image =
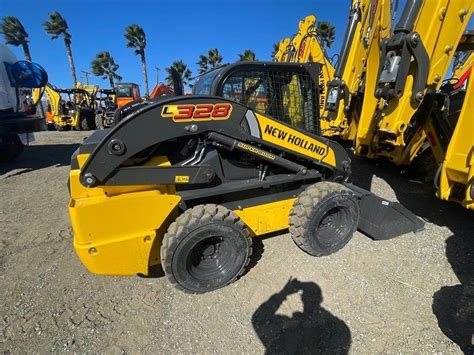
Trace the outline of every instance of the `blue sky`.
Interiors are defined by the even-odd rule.
[[[59,11],[67,21],[72,35],[72,48],[79,80],[84,81],[81,70],[90,71],[90,62],[98,52],[108,49],[120,66],[119,73],[125,81],[138,83],[143,87],[140,61],[126,45],[123,35],[124,27],[135,22],[143,27],[147,36],[147,62],[150,90],[156,82],[155,66],[160,68],[160,82],[165,77],[164,68],[170,65],[173,60],[181,59],[190,66],[193,74],[197,75],[196,64],[199,55],[214,47],[219,48],[224,57],[224,62],[234,62],[247,47],[254,50],[259,60],[269,60],[273,43],[296,32],[299,20],[310,14],[316,15],[318,20],[329,21],[338,28],[336,40],[329,54],[337,53],[347,22],[350,0],[181,0],[27,0],[0,0],[0,16],[13,15],[20,19],[29,34],[31,55],[34,61],[42,65],[47,70],[52,84],[62,87],[71,86],[72,81],[63,41],[59,39],[52,42],[42,26],[49,12]],[[107,82],[92,76],[91,82],[107,87]],[[19,48],[12,48],[19,58],[23,58],[23,51]]]
[[[155,65],[160,69],[160,82],[165,77],[164,68],[170,65],[173,60],[181,59],[190,66],[193,73],[197,75],[196,65],[199,55],[214,47],[219,48],[224,57],[224,62],[232,62],[247,48],[254,50],[259,60],[269,60],[273,43],[296,32],[299,20],[310,14],[316,14],[319,20],[329,20],[339,28],[335,49],[337,48],[347,20],[349,0],[316,1],[312,0],[219,0],[180,1],[164,0],[103,0],[99,1],[87,0],[0,0],[0,16],[13,15],[20,19],[29,34],[32,59],[47,69],[51,83],[57,86],[71,86],[72,81],[63,41],[59,39],[52,42],[42,26],[49,12],[59,11],[67,21],[72,35],[72,48],[79,79],[83,81],[81,70],[90,71],[90,62],[98,52],[108,49],[120,66],[119,73],[125,81],[143,83],[139,58],[133,55],[133,50],[127,48],[123,33],[126,26],[135,22],[143,27],[147,36],[147,48],[146,52],[150,86],[156,83]],[[105,86],[109,84],[94,76],[92,82]],[[23,51],[19,48],[12,48],[19,58],[23,58]]]

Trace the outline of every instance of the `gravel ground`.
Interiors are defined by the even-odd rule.
[[[67,211],[68,194],[66,184],[70,156],[86,134],[79,132],[45,132],[36,135],[37,140],[15,163],[0,167],[0,296],[2,300],[0,311],[0,352],[93,352],[114,353],[145,352],[252,353],[320,350],[343,353],[422,353],[428,352],[455,353],[467,352],[474,328],[473,256],[474,214],[454,204],[437,201],[429,185],[413,182],[393,167],[360,160],[354,161],[353,181],[385,198],[399,201],[428,222],[424,231],[387,241],[374,242],[359,232],[343,250],[328,257],[314,258],[299,250],[287,234],[255,241],[256,248],[250,270],[234,284],[209,294],[189,295],[174,290],[163,277],[109,277],[92,275],[83,267],[73,251],[71,231]],[[299,280],[288,285],[290,278]]]

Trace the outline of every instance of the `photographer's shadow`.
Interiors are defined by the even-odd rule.
[[[273,295],[256,310],[251,319],[256,332],[269,354],[278,353],[292,354],[297,353],[318,353],[347,354],[351,344],[351,333],[346,323],[320,306],[323,300],[321,288],[313,282],[303,282],[293,279],[288,282],[280,292]],[[303,303],[304,312],[295,312],[292,317],[276,314],[280,306],[288,296],[301,291],[301,299]]]

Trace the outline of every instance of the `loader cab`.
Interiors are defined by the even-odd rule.
[[[133,101],[137,101],[141,100],[140,90],[138,85],[134,83],[118,83],[114,86],[116,97],[116,103],[119,109],[120,108]]]
[[[215,96],[229,99],[244,105],[257,112],[274,118],[314,134],[320,134],[319,117],[319,92],[318,81],[320,65],[316,63],[300,64],[296,63],[256,62],[237,62],[211,71],[201,76],[194,86],[193,95]]]

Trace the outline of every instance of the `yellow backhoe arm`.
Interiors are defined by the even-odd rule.
[[[333,79],[328,84],[329,101],[326,106],[321,125],[323,134],[327,136],[340,136],[344,139],[354,140],[357,129],[361,108],[360,104],[365,91],[364,87],[367,81],[366,65],[369,60],[378,64],[380,56],[379,46],[382,39],[391,35],[391,2],[387,0],[378,1],[362,0],[353,0],[350,13],[348,26],[347,26],[339,59]]]
[[[473,187],[474,181],[474,121],[472,115],[472,109],[474,106],[474,80],[470,79],[467,85],[467,90],[462,109],[460,114],[454,131],[449,143],[443,163],[440,167],[439,182],[437,196],[443,200],[455,200],[461,202],[463,206],[470,209],[474,209],[474,191]]]
[[[473,0],[411,0],[407,5],[393,36],[382,43],[382,59],[375,69],[371,66],[377,63],[369,60],[367,66],[368,79],[373,80],[373,74],[377,72],[376,82],[367,86],[355,142],[355,153],[369,157],[386,156],[397,164],[409,164],[416,156],[426,138],[423,127],[425,119],[421,109],[425,103],[425,95],[439,89],[452,59],[457,45],[469,21],[474,5]],[[373,94],[378,98],[374,101]],[[375,91],[369,91],[375,87]]]

